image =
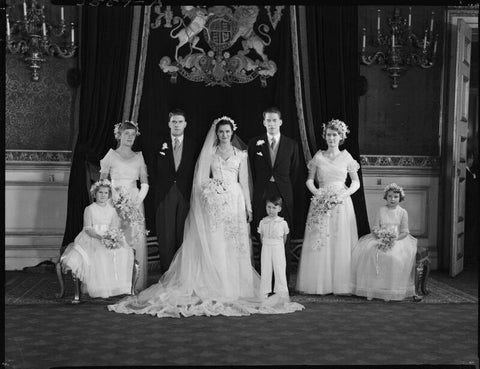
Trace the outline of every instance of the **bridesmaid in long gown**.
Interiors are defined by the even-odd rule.
[[[358,239],[356,220],[352,201],[350,195],[359,189],[360,185],[358,174],[359,165],[347,150],[339,150],[339,144],[343,143],[349,130],[346,124],[339,120],[330,120],[323,128],[323,137],[329,146],[326,151],[319,150],[308,164],[309,174],[306,183],[307,187],[313,195],[308,214],[296,288],[300,292],[311,294],[350,294],[351,251]],[[348,174],[352,180],[349,188],[345,184]],[[314,180],[318,182],[319,188],[314,185]]]
[[[114,134],[119,144],[116,150],[110,149],[103,159],[100,161],[101,171],[100,179],[105,179],[109,176],[111,177],[113,197],[117,196],[116,189],[120,187],[127,191],[138,207],[143,215],[144,211],[143,201],[148,192],[148,175],[142,152],[134,152],[132,149],[135,139],[140,133],[136,123],[130,121],[126,121],[115,125]],[[144,222],[138,227],[132,228],[127,222],[123,221],[122,225],[128,244],[135,249],[135,257],[139,264],[138,278],[135,287],[135,291],[138,292],[146,288],[147,278],[147,252],[146,245],[145,226]],[[140,191],[137,186],[137,180],[140,180],[141,184]]]

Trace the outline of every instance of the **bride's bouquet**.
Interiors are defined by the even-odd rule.
[[[120,218],[129,223],[132,228],[140,229],[140,226],[144,224],[145,219],[140,209],[132,198],[128,191],[123,187],[119,187],[115,189],[116,191],[116,195],[112,196],[112,203],[120,217]],[[144,232],[148,235],[148,230]]]
[[[378,242],[376,246],[379,251],[381,251],[386,252],[392,248],[397,237],[397,233],[394,229],[384,228],[380,228],[376,227],[372,229],[372,233],[377,237]]]
[[[320,223],[320,219],[326,216],[330,216],[331,210],[343,201],[338,199],[338,191],[328,188],[320,188],[317,192],[312,198],[307,222],[307,226],[311,228],[315,224]]]
[[[106,230],[106,232],[102,235],[102,239],[101,241],[104,246],[108,249],[116,249],[120,248],[124,239],[124,234],[122,230],[117,228],[110,228]]]
[[[222,218],[226,208],[228,205],[228,199],[227,195],[228,187],[226,183],[222,179],[210,178],[201,184],[201,198],[204,205],[208,213],[216,218]]]

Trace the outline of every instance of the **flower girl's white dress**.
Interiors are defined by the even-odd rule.
[[[352,253],[352,288],[355,295],[388,300],[400,300],[415,295],[414,276],[414,267],[417,248],[417,240],[411,235],[396,241],[390,250],[384,252],[377,249],[378,239],[371,233],[361,238]],[[394,229],[397,233],[408,232],[408,212],[399,206],[394,209],[382,206],[376,216],[374,227]]]
[[[308,224],[312,216],[312,203],[311,203],[308,216],[298,273],[296,289],[301,292],[312,294],[347,294],[351,292],[350,281],[351,259],[351,251],[358,239],[356,220],[352,201],[350,196],[346,196],[341,204],[334,207],[328,215],[321,215],[320,223]],[[359,168],[359,164],[353,158],[347,150],[343,150],[336,158],[332,160],[324,156],[322,151],[318,151],[308,165],[309,171],[316,171],[316,180],[321,188],[337,194],[346,188],[345,183],[348,172],[356,172]]]
[[[82,292],[87,293],[92,297],[107,297],[130,293],[134,258],[132,249],[126,243],[118,249],[111,250],[106,248],[99,239],[91,237],[86,233],[85,229],[90,228],[102,235],[110,226],[118,228],[119,220],[115,209],[108,203],[104,206],[99,206],[95,202],[84,209],[84,228],[77,236],[72,244],[70,244],[62,255],[61,260],[62,265],[73,272],[82,281]]]

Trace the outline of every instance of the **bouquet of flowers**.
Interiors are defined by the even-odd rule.
[[[373,228],[372,233],[377,237],[378,241],[377,245],[377,249],[381,251],[386,252],[392,248],[395,240],[396,240],[397,236],[397,232],[393,229],[384,228],[380,228],[376,227],[377,228]]]
[[[204,205],[208,213],[214,217],[220,219],[224,217],[225,210],[228,205],[228,199],[227,195],[228,187],[226,183],[220,179],[210,178],[201,184],[201,198]]]
[[[338,199],[338,192],[328,188],[320,188],[318,192],[312,197],[311,202],[310,209],[307,222],[307,226],[311,226],[315,223],[319,223],[322,216],[329,216],[332,209],[339,204],[343,202]]]
[[[132,198],[129,193],[126,189],[122,187],[118,187],[116,190],[116,195],[112,197],[112,201],[113,205],[116,209],[121,219],[128,222],[132,228],[140,229],[140,226],[143,225],[145,220],[143,215]],[[144,232],[148,235],[148,231]]]
[[[124,235],[122,230],[117,228],[108,228],[102,238],[101,243],[108,249],[117,249],[121,247],[121,244],[124,239]]]

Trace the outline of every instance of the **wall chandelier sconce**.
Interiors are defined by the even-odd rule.
[[[70,58],[74,56],[77,48],[75,44],[75,23],[66,24],[64,14],[64,8],[60,7],[60,22],[56,24],[47,23],[44,12],[45,6],[37,0],[31,0],[29,7],[27,1],[23,0],[23,10],[21,19],[10,21],[9,16],[10,10],[18,3],[13,1],[13,5],[7,7],[6,21],[6,50],[13,54],[24,54],[24,60],[32,71],[32,81],[39,81],[39,71],[41,64],[46,61],[45,56],[56,56],[62,58]]]
[[[432,12],[430,22],[430,27],[425,29],[421,38],[414,34],[411,28],[412,19],[411,6],[409,9],[408,20],[400,16],[400,10],[395,7],[393,15],[387,20],[390,31],[386,34],[382,34],[381,27],[381,23],[380,10],[377,11],[377,25],[376,36],[373,36],[373,45],[376,49],[373,55],[367,55],[366,51],[367,41],[366,28],[363,28],[361,56],[361,63],[368,66],[375,63],[386,66],[382,69],[388,73],[392,80],[391,87],[395,90],[398,86],[398,80],[402,73],[410,66],[419,66],[425,69],[432,68],[435,64],[435,58],[437,50],[438,34],[433,37],[434,19],[433,20],[434,12]]]

